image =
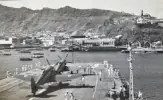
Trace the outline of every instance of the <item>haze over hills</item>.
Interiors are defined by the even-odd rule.
[[[153,38],[155,40],[159,40],[163,38],[162,34],[163,30],[163,29],[156,29],[152,28],[148,29],[148,28],[144,29],[137,28],[134,23],[136,16],[128,13],[112,11],[108,10],[92,9],[78,9],[67,6],[62,8],[56,9],[44,8],[41,10],[32,10],[24,7],[20,8],[13,8],[0,5],[0,34],[4,33],[5,34],[17,33],[18,34],[29,34],[44,31],[48,31],[67,34],[88,35],[89,33],[100,34],[104,34],[109,37],[113,37],[120,34],[123,35],[123,39],[129,39],[133,41],[136,40],[144,40],[149,41],[149,36],[150,38],[150,42]]]

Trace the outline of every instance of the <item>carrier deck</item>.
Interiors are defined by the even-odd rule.
[[[76,100],[105,100],[109,99],[106,95],[111,88],[113,88],[114,84],[116,84],[116,91],[120,91],[121,85],[122,87],[122,82],[118,75],[113,77],[113,76],[108,74],[108,72],[107,68],[104,67],[106,66],[100,66],[94,70],[94,73],[97,75],[89,76],[85,76],[85,85],[87,86],[83,87],[81,85],[81,78],[78,78],[73,80],[69,82],[69,87],[64,87],[61,89],[56,90],[52,88],[51,89],[47,95],[39,97],[33,97],[31,91],[30,87],[30,83],[25,82],[11,77],[4,79],[0,81],[0,100],[65,100],[65,93],[68,91],[72,91]],[[32,73],[33,70],[30,70],[30,71],[22,73],[20,73],[25,75],[29,73]],[[100,82],[99,78],[99,75],[98,75],[101,70],[102,72],[101,76],[102,80]],[[120,98],[116,99],[119,100],[119,99]]]

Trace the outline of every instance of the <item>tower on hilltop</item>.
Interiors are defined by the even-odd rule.
[[[144,14],[143,13],[143,9],[141,12],[141,18]]]

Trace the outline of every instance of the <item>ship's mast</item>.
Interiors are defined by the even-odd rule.
[[[129,60],[128,58],[129,63],[130,77],[129,83],[130,81],[129,86],[129,100],[134,100],[134,96],[133,83],[133,74],[132,61],[132,49],[130,45],[129,46],[128,50],[129,48]]]
[[[72,63],[74,63],[74,57],[73,48],[74,50],[73,43],[73,37],[72,39]]]

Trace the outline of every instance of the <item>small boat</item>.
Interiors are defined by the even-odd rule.
[[[27,50],[22,50],[18,53],[31,53],[31,51]]]
[[[3,50],[6,52],[10,52],[10,50],[8,49]]]
[[[50,52],[55,52],[56,51],[53,47],[52,49],[51,47]]]
[[[44,53],[39,52],[33,53],[32,59],[33,58],[43,58],[44,57]]]
[[[129,51],[127,50],[123,50],[120,52],[125,53],[129,53]]]
[[[32,58],[43,58],[45,56],[41,55],[33,55]]]
[[[60,52],[70,52],[73,51],[68,48],[64,48],[60,50],[62,51]]]
[[[4,53],[1,55],[7,56],[11,56],[13,54],[9,53]]]
[[[8,50],[4,50],[4,51],[3,53],[1,50],[0,55],[8,56],[11,56],[12,55],[10,51]]]
[[[163,50],[158,50],[157,53],[163,53]]]
[[[23,49],[16,49],[16,51],[21,51]]]
[[[33,60],[32,57],[20,57],[20,61],[32,61]]]
[[[38,52],[34,53],[32,54],[34,55],[44,55],[44,53]]]

